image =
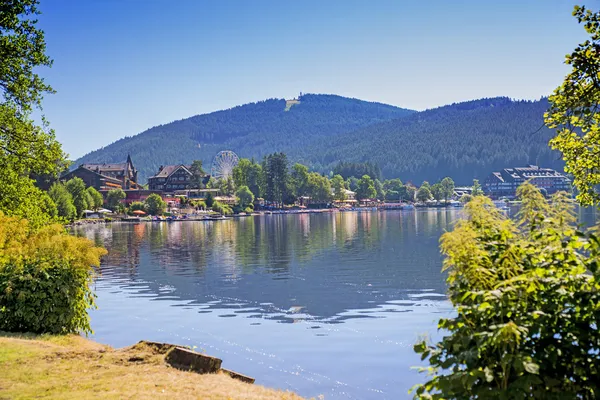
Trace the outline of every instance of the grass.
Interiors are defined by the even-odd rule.
[[[159,399],[163,398],[223,400],[228,399],[276,400],[284,399],[295,400],[301,398],[293,393],[273,390],[257,385],[243,383],[223,374],[213,374],[201,375],[172,368],[164,362],[164,356],[147,346],[138,345],[122,349],[116,349],[96,343],[79,336],[55,336],[17,335],[0,332],[0,399],[96,399]]]

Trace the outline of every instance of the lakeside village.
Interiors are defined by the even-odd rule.
[[[266,157],[262,164],[245,159],[240,160],[231,152],[221,152],[218,156],[233,154],[228,165],[221,165],[221,170],[215,171],[215,162],[210,174],[205,173],[199,160],[190,165],[162,165],[145,186],[138,183],[138,173],[130,156],[122,163],[83,164],[60,177],[63,182],[80,179],[87,188],[98,192],[103,199],[88,202],[85,210],[77,210],[78,217],[91,221],[120,219],[125,221],[176,220],[203,220],[275,213],[301,213],[372,210],[411,210],[417,207],[461,207],[475,195],[484,194],[492,198],[499,207],[507,208],[509,202],[515,199],[516,189],[528,180],[548,196],[558,191],[571,191],[571,180],[559,171],[532,165],[525,167],[507,168],[489,175],[481,185],[474,179],[473,186],[456,187],[450,177],[431,185],[426,181],[418,188],[409,183],[403,184],[398,178],[382,182],[367,175],[358,178],[336,175],[329,179],[298,163],[289,168],[285,154],[277,153]],[[292,181],[294,188],[284,193],[289,184],[283,186],[277,181]]]

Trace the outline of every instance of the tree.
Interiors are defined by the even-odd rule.
[[[68,221],[73,221],[76,217],[77,211],[74,205],[72,196],[63,183],[59,182],[55,182],[50,188],[48,193],[50,197],[56,206],[58,216],[67,220]]]
[[[332,200],[331,188],[329,180],[325,177],[316,172],[312,172],[308,174],[307,185],[307,193],[314,203],[327,203]]]
[[[220,179],[216,182],[218,183],[218,188],[222,195],[229,196],[233,195],[235,192],[235,186],[234,181],[232,176],[228,176],[228,177]]]
[[[45,42],[43,32],[36,27],[37,0],[14,0],[0,6],[0,183],[0,210],[9,215],[29,219],[31,226],[36,228],[51,222],[56,210],[47,194],[36,188],[33,176],[56,176],[66,165],[65,156],[59,144],[55,139],[54,132],[48,128],[44,118],[42,127],[36,125],[30,118],[31,108],[40,106],[43,93],[53,91],[34,71],[41,66],[50,66],[51,60],[45,54]]]
[[[146,199],[145,204],[147,212],[151,215],[161,215],[166,211],[167,204],[161,197],[161,196],[155,193],[151,193]]]
[[[212,193],[210,192],[208,192],[205,199],[205,203],[208,208],[211,208],[213,205],[214,201],[214,197]]]
[[[469,202],[473,199],[474,196],[469,194],[464,194],[459,198],[460,203],[465,204]]]
[[[454,195],[455,184],[451,177],[446,177],[440,182],[442,198],[443,197],[445,202],[447,202],[448,198],[452,198]]]
[[[409,183],[408,183],[401,188],[399,192],[400,196],[401,201],[413,202],[415,200],[415,196],[417,191],[416,187]]]
[[[440,182],[439,184],[439,182],[432,185],[430,190],[432,195],[435,200],[440,201],[444,196],[443,189]]]
[[[254,196],[253,194],[247,186],[240,186],[236,192],[236,197],[238,198],[240,207],[245,210],[248,206],[253,205],[254,200]]]
[[[385,191],[385,199],[388,201],[397,201],[401,200],[401,194],[403,190],[403,185],[401,180],[397,178],[389,180],[384,180],[383,187]]]
[[[7,102],[13,103],[20,111],[28,111],[33,106],[40,107],[43,93],[48,92],[52,93],[53,89],[34,71],[41,66],[51,67],[53,61],[45,54],[46,48],[44,32],[36,27],[37,21],[36,16],[40,14],[37,8],[39,2],[35,0],[11,0],[0,8],[0,63],[0,90],[2,90],[2,98]]]
[[[203,169],[203,165],[201,160],[194,160],[191,165],[190,170],[192,174],[191,183],[192,188],[197,189],[202,189],[204,186],[204,180],[206,176],[206,172]]]
[[[233,169],[232,174],[235,186],[239,188],[243,186],[248,186],[248,176],[250,168],[252,164],[250,160],[245,158],[241,158],[238,163]]]
[[[341,175],[338,174],[333,176],[331,180],[331,187],[333,188],[334,194],[334,196],[333,194],[335,200],[342,201],[346,200],[345,185],[345,183]]]
[[[88,187],[86,190],[89,196],[90,200],[89,205],[91,209],[96,210],[102,207],[104,202],[104,200],[102,194],[92,187]]]
[[[597,77],[600,69],[600,13],[588,10],[584,7],[575,6],[573,14],[584,27],[590,38],[578,46],[571,54],[566,56],[565,64],[572,66],[572,70],[565,78],[561,86],[557,88],[549,98],[550,108],[545,115],[545,122],[548,127],[557,129],[556,135],[550,142],[551,148],[561,151],[565,164],[565,171],[573,176],[573,184],[578,190],[577,200],[582,204],[589,205],[600,202],[600,195],[596,189],[600,182],[600,120],[597,115],[600,107],[600,82]]]
[[[358,189],[358,184],[359,180],[356,177],[352,176],[346,180],[346,188],[349,190],[356,192]]]
[[[116,211],[122,200],[126,199],[126,194],[123,190],[119,188],[120,189],[114,189],[110,190],[107,194],[106,203],[107,201],[107,207],[113,211]]]
[[[476,179],[473,180],[472,192],[472,196],[477,196],[482,195],[484,194],[480,184],[479,185],[479,181]]]
[[[307,196],[309,191],[309,175],[308,168],[301,164],[297,163],[293,165],[291,173],[291,179],[294,190],[297,197],[303,196]]]
[[[83,211],[89,208],[88,199],[89,194],[86,190],[86,186],[82,179],[75,177],[66,182],[65,186],[71,195],[73,199],[73,203],[76,209],[77,218],[79,218],[83,215]]]
[[[358,187],[356,191],[357,198],[362,200],[363,199],[371,199],[376,197],[376,191],[374,186],[374,182],[369,175],[363,175],[361,179],[358,182]]]
[[[430,364],[428,381],[415,387],[417,399],[439,398],[450,399],[595,399],[600,390],[600,355],[598,351],[600,335],[595,327],[600,323],[600,315],[597,310],[600,299],[600,237],[591,232],[578,231],[573,207],[563,193],[555,194],[550,205],[533,185],[526,183],[517,190],[523,205],[516,221],[507,219],[486,196],[477,196],[465,206],[466,219],[457,222],[454,231],[443,234],[441,242],[442,251],[445,255],[444,269],[447,273],[448,295],[456,310],[454,316],[441,319],[437,325],[445,334],[438,343],[430,344],[424,341],[417,344],[414,349]]]
[[[431,199],[432,195],[430,190],[428,186],[426,186],[422,185],[418,190],[416,193],[416,199],[420,202],[426,202],[426,201]]]
[[[265,199],[281,206],[285,201],[291,197],[289,177],[287,156],[283,153],[275,153],[265,157],[263,168],[265,187]]]

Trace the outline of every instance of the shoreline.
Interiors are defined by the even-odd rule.
[[[38,397],[43,393],[45,398],[75,399],[108,398],[130,398],[143,399],[166,398],[198,399],[301,400],[301,397],[292,392],[274,389],[252,384],[254,379],[221,368],[221,360],[174,345],[141,341],[133,346],[117,349],[77,335],[38,335],[26,333],[22,334],[0,332],[0,362],[3,372],[0,376],[0,398],[22,399]]]

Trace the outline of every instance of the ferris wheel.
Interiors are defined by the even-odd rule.
[[[211,168],[211,176],[217,179],[225,179],[232,175],[233,169],[238,163],[239,159],[237,155],[232,151],[222,151],[217,154],[213,160]]]

